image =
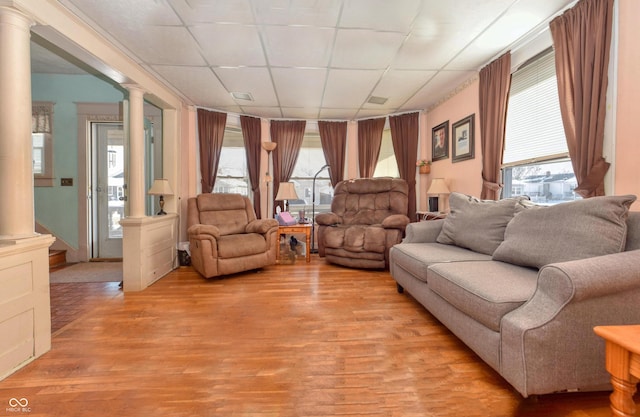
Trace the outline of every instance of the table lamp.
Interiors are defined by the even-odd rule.
[[[439,212],[439,199],[441,195],[449,195],[450,191],[448,187],[445,182],[444,178],[434,178],[427,192],[427,195],[434,195],[437,197],[429,197],[429,211],[434,212]]]
[[[285,211],[289,212],[289,205],[288,200],[296,200],[299,198],[296,192],[295,188],[295,184],[292,182],[283,182],[279,184],[278,191],[275,200],[278,201],[284,201],[285,207]]]
[[[160,210],[156,215],[166,215],[167,213],[163,210],[164,204],[164,195],[173,195],[173,192],[167,179],[155,179],[153,185],[148,191],[148,195],[159,195],[159,204]]]

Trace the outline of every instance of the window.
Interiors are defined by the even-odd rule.
[[[373,177],[390,177],[399,178],[399,172],[397,162],[395,156],[390,129],[383,130],[381,146],[379,157],[374,173]]]
[[[50,187],[54,185],[53,180],[53,149],[52,144],[53,140],[52,136],[53,108],[53,103],[49,102],[32,102],[32,152],[34,183],[35,186]]]
[[[249,182],[244,142],[241,130],[239,128],[227,126],[225,130],[215,184],[213,192],[218,193],[230,193],[241,194],[248,197],[251,188]]]
[[[330,181],[328,168],[321,169],[326,165],[326,162],[322,148],[319,133],[306,131],[304,136],[301,148],[290,181],[294,183],[299,199],[290,201],[289,200],[290,210],[296,218],[300,214],[299,211],[304,210],[306,218],[311,218],[314,214],[329,211],[333,195],[333,188]],[[316,178],[314,187],[314,175]],[[312,194],[315,192],[315,200]]]
[[[505,148],[503,158],[503,197],[526,195],[533,201],[540,204],[552,204],[580,198],[572,191],[578,186],[569,157],[560,111],[555,70],[555,60],[553,50],[549,49],[532,59],[513,74],[507,114],[505,137]]]

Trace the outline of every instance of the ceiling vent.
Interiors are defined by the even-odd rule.
[[[233,98],[238,100],[253,101],[253,98],[250,93],[240,92],[231,92],[231,94]]]
[[[370,96],[368,100],[367,99],[367,103],[379,105],[382,105],[386,103],[388,99],[388,98],[374,96]]]

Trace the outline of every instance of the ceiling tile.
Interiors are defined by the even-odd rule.
[[[385,97],[389,98],[385,105],[387,107],[396,108],[402,104],[422,88],[423,85],[437,73],[434,71],[415,71],[389,70],[383,77],[371,95],[381,97]],[[380,106],[373,104],[365,103],[363,107],[367,109],[374,109]]]
[[[335,27],[339,16],[342,0],[298,0],[294,1],[288,0],[254,0],[252,1],[256,17],[258,23],[268,25],[295,25],[323,27]]]
[[[273,119],[283,118],[282,113],[279,107],[270,107],[248,106],[242,106],[242,113],[244,114],[256,116],[264,118],[275,118]]]
[[[353,70],[330,70],[323,100],[322,107],[344,108],[349,107],[359,108],[367,99],[378,81],[384,72],[380,70],[359,71]]]
[[[282,109],[283,118],[300,119],[311,119],[313,120],[318,119],[319,110],[317,107],[305,108],[293,107],[289,107],[283,106]]]
[[[257,28],[256,26],[232,24],[201,24],[190,27],[190,30],[193,34],[201,49],[205,58],[210,66],[262,66],[266,65],[265,58]],[[232,43],[228,39],[233,39]]]
[[[357,109],[349,108],[320,108],[320,114],[319,119],[339,120],[353,120],[357,113]]]
[[[207,65],[201,54],[195,41],[188,31],[184,27],[152,26],[146,28],[135,36],[131,37],[125,41],[128,48],[146,63],[152,65],[156,64],[171,65],[189,65],[200,66]]]
[[[176,11],[187,25],[198,23],[213,23],[211,22],[224,23],[254,24],[252,8],[249,0],[168,0]]]
[[[335,33],[335,29],[327,28],[271,26],[264,28],[265,40],[265,47],[270,66],[297,67],[325,67],[328,65],[333,45]]]
[[[236,106],[235,102],[227,91],[216,77],[211,69],[206,67],[159,66],[154,66],[153,69],[161,76],[181,92],[184,96],[189,97],[194,104],[207,107],[212,107],[216,108],[226,106]]]
[[[331,63],[331,67],[336,68],[353,68],[384,69],[388,67],[392,62],[406,35],[389,32],[379,32],[368,30],[346,29],[340,29],[337,34],[336,43],[334,52]]]
[[[106,30],[110,32],[117,32],[122,29],[135,30],[139,30],[142,26],[159,25],[180,25],[181,21],[170,6],[165,1],[149,0],[112,0],[108,1],[100,0],[67,0],[74,6]]]
[[[415,95],[400,107],[402,111],[418,109],[427,109],[449,94],[458,86],[470,79],[477,76],[477,71],[442,71],[437,74]]]
[[[345,0],[342,15],[340,21],[339,26],[343,28],[362,28],[379,30],[384,31],[395,31],[406,34],[420,8],[421,0]]]
[[[242,67],[238,68],[213,68],[216,73],[225,87],[230,92],[246,92],[252,94],[254,102],[247,102],[242,100],[238,100],[238,104],[244,107],[245,105],[254,106],[278,106],[278,103],[269,72],[266,68],[246,68]]]
[[[318,103],[321,102],[325,84],[327,71],[324,69],[303,69],[281,68],[273,68],[272,72],[274,83],[278,92],[278,97],[281,105],[285,107],[318,107]]]

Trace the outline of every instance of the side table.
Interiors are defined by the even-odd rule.
[[[594,331],[606,341],[606,369],[611,375],[611,382],[614,390],[610,397],[610,403],[613,416],[635,417],[636,406],[633,399],[640,376],[640,325],[620,325],[616,326],[595,326]]]
[[[280,236],[288,234],[305,234],[306,240],[305,251],[306,249],[306,262],[309,263],[310,261],[311,232],[312,225],[310,224],[295,224],[297,225],[286,226],[282,226],[282,225],[278,227],[278,243]],[[276,260],[279,260],[280,252],[279,249],[276,253]]]

